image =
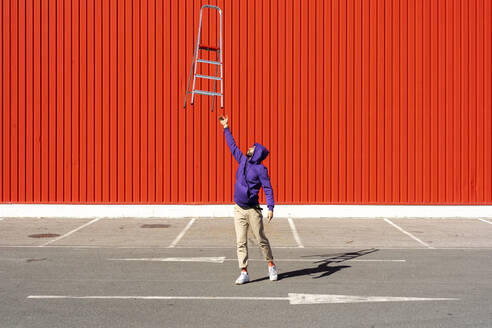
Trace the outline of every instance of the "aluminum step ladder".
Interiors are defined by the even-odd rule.
[[[194,105],[194,95],[204,95],[213,97],[212,106],[212,113],[214,107],[216,95],[221,97],[221,108],[223,108],[223,67],[222,63],[223,59],[222,42],[222,11],[218,6],[208,5],[202,5],[200,12],[199,29],[191,67],[188,80],[183,108],[186,108],[186,105],[188,94],[191,93],[191,105]],[[219,14],[220,27],[219,34],[219,43],[218,47],[209,45],[200,44],[202,27],[202,18],[203,10],[207,8],[217,10]],[[201,90],[195,89],[196,78],[214,80],[214,87],[213,91]],[[197,74],[197,63],[215,65],[216,69],[215,76],[207,75]],[[199,50],[216,52],[216,61],[201,59],[199,58]],[[191,92],[189,89],[192,72],[193,72],[193,82]],[[220,81],[220,92],[216,92],[217,81]],[[220,66],[220,76],[218,76],[218,70]]]

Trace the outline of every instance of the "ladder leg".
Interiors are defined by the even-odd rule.
[[[195,50],[195,61],[193,76],[192,95],[191,100],[191,104],[195,103],[194,102],[194,94],[196,79],[196,74],[197,64],[196,66],[197,61],[196,60],[198,56],[200,40],[201,36],[202,22],[202,16],[203,6],[202,9],[200,11],[199,28],[196,45]]]
[[[189,92],[189,87],[191,79],[191,75],[195,65],[195,55],[192,60],[192,65],[190,71],[188,80],[187,85],[185,96],[183,107],[184,108],[186,108],[187,96]]]
[[[215,93],[216,91],[217,80],[214,80],[214,87],[213,92]],[[214,94],[212,104],[212,113],[213,111],[213,110],[215,102],[215,97],[216,97]],[[215,77],[219,76],[218,75],[218,65],[216,65],[216,68]],[[219,58],[219,53],[217,53],[217,57],[216,59],[218,62]]]
[[[221,108],[225,107],[224,106],[223,101],[224,90],[223,92],[223,66],[221,62],[220,72],[220,76],[221,80],[220,79],[221,89]]]
[[[220,60],[220,64],[221,62],[220,69],[220,75],[221,81],[220,79],[221,87],[221,107],[222,109],[224,105],[223,102],[223,98],[224,94],[223,87],[223,61],[222,42],[222,28],[223,30],[222,23],[222,11],[219,7],[218,12],[219,10],[219,16],[220,20],[219,25],[220,25],[219,36],[219,42]]]

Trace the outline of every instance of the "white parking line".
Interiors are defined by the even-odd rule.
[[[489,221],[481,218],[479,218],[479,220],[489,224],[492,224],[492,222]]]
[[[122,246],[88,245],[49,245],[40,248],[44,249],[56,248],[79,249],[169,249],[169,246]],[[173,249],[230,249],[235,250],[236,246],[177,246]],[[354,250],[354,247],[340,246],[307,246],[303,249],[316,250]],[[431,249],[447,251],[448,250],[492,250],[492,247],[432,247]],[[425,250],[425,248],[419,247],[378,247],[378,250]],[[0,249],[5,248],[39,248],[41,246],[31,245],[0,245]],[[272,249],[300,249],[296,246],[276,246]]]
[[[61,236],[47,242],[43,244],[38,246],[39,247],[43,247],[57,241],[62,239],[85,227],[100,220],[100,218],[96,218],[89,222]]]
[[[433,247],[421,240],[397,225],[388,219],[386,217],[384,220],[388,223],[402,232],[418,242],[426,247],[430,249],[434,249]]]
[[[287,301],[290,299],[287,297],[252,297],[230,296],[215,297],[211,296],[128,296],[124,295],[112,296],[104,296],[100,295],[94,296],[84,296],[62,295],[29,295],[26,299],[119,299],[142,300],[247,300],[256,301],[260,300]]]
[[[118,296],[105,296],[101,295],[89,296],[55,295],[29,295],[27,299],[114,299],[139,300],[198,300],[217,301],[224,300],[229,301],[233,300],[242,301],[289,301],[291,305],[308,304],[326,304],[349,303],[378,302],[397,302],[420,301],[456,301],[460,299],[456,298],[436,298],[398,297],[376,296],[335,295],[311,294],[306,294],[288,293],[288,297],[262,297],[240,296],[135,296],[128,296],[124,295]]]
[[[216,263],[220,264],[225,261],[225,257],[171,257],[167,258],[110,258],[107,260],[114,261],[141,261],[162,262],[193,262],[212,263]]]
[[[229,261],[236,262],[238,258],[231,258],[227,259],[224,257],[182,257],[178,258],[109,258],[106,260],[113,261],[138,261],[161,262],[194,262],[215,263],[220,264],[225,261]],[[273,261],[278,262],[307,262],[316,263],[324,261],[329,261],[330,259],[315,258],[311,259],[277,259],[277,258]],[[349,259],[342,262],[346,261],[357,262],[407,262],[403,259]],[[264,262],[264,259],[253,259],[249,258],[248,261]],[[342,261],[334,261],[336,262],[340,262]]]
[[[190,220],[186,226],[174,240],[168,247],[170,248],[174,248],[179,242],[183,237],[185,234],[191,227],[196,220],[196,218],[194,218]]]
[[[298,246],[298,248],[304,248],[303,244],[302,243],[299,235],[295,225],[293,219],[289,217],[288,220],[289,224],[293,234],[295,240]]]

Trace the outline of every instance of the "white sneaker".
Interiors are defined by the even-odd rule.
[[[276,281],[278,278],[278,274],[277,270],[276,265],[272,266],[268,266],[269,274],[269,279],[272,281]]]
[[[249,276],[247,272],[242,271],[240,275],[236,280],[235,283],[237,285],[241,285],[246,283],[250,281]]]

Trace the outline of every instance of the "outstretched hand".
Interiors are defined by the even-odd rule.
[[[221,115],[218,119],[221,124],[222,124],[223,128],[227,128],[228,126],[228,117],[223,115]]]

